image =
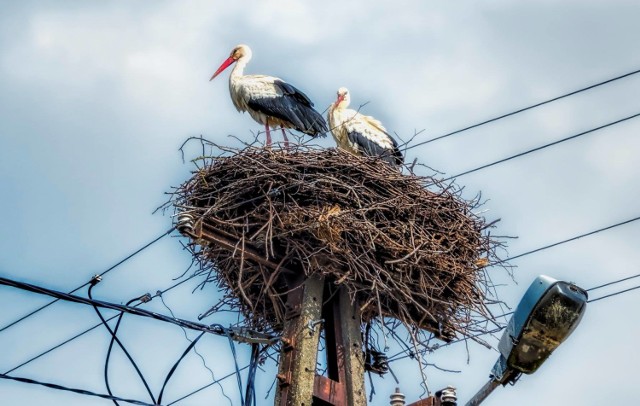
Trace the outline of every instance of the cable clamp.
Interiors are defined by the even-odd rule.
[[[90,281],[91,286],[95,286],[96,285],[102,281],[102,279],[101,275],[95,274]]]
[[[275,342],[280,339],[280,337],[272,335],[251,330],[244,327],[228,327],[227,332],[230,338],[237,342],[244,343],[271,344]]]

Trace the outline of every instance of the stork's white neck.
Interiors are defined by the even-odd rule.
[[[237,79],[238,79],[244,75],[244,70],[247,64],[251,58],[249,57],[251,56],[244,56],[242,57],[236,61],[235,65],[230,75],[230,79],[231,81]]]

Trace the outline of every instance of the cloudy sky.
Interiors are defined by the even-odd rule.
[[[407,140],[416,130],[424,130],[417,142],[640,68],[639,3],[631,1],[408,1],[182,1],[0,1],[0,214],[0,275],[65,291],[75,288],[171,227],[171,217],[151,212],[168,199],[164,193],[188,178],[191,167],[183,163],[178,149],[187,137],[200,135],[222,144],[239,145],[229,134],[249,141],[261,127],[234,109],[227,94],[226,73],[210,84],[209,77],[237,43],[250,44],[254,57],[247,72],[278,75],[306,91],[321,111],[333,101],[337,87],[348,86],[355,105],[368,102],[363,111],[380,119],[386,127]],[[510,256],[639,216],[639,118],[458,179],[470,197],[482,190],[489,219],[500,218],[498,233],[520,237],[509,244]],[[591,304],[578,330],[535,375],[523,377],[516,386],[497,389],[486,405],[593,404],[637,403],[638,326],[633,317],[640,301],[637,291]],[[407,160],[417,160],[450,175],[640,112],[640,74],[407,152]],[[513,307],[536,275],[543,273],[587,288],[638,273],[640,224],[634,223],[516,260],[515,284],[499,268],[492,271],[502,299]],[[0,334],[0,368],[2,372],[97,323],[93,309],[61,302]],[[170,286],[190,263],[177,238],[166,238],[110,273],[95,289],[95,297],[119,303]],[[11,374],[105,393],[102,371],[109,336],[99,329],[19,369]],[[180,329],[132,316],[123,320],[122,338],[157,392],[169,368],[188,344]],[[466,402],[485,381],[498,353],[473,344],[457,344],[432,354],[439,367],[461,371],[456,374],[427,370],[433,390],[452,383]],[[107,405],[107,401],[0,379],[0,404]],[[191,293],[197,282],[192,280],[163,297],[177,316],[193,320],[217,300],[214,286]],[[172,381],[164,398],[171,401],[212,380],[199,357],[189,356]],[[0,286],[0,328],[46,302],[46,298]],[[197,346],[217,378],[234,369],[225,338],[207,337]],[[112,386],[117,395],[147,400],[146,393],[120,354],[113,359]],[[414,363],[392,364],[410,401],[416,401],[421,392]],[[230,404],[217,385],[180,403],[189,405]],[[396,385],[389,376],[374,381],[377,393],[372,405],[384,405]],[[271,382],[272,368],[258,378],[258,399],[263,399]],[[238,404],[237,386],[227,379],[223,390]],[[638,284],[631,281],[594,293],[594,297]],[[157,299],[145,308],[168,313]],[[246,362],[248,349],[239,346],[241,362]]]

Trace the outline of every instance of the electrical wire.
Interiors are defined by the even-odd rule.
[[[53,389],[71,392],[87,396],[92,396],[110,400],[114,400],[144,406],[155,406],[145,402],[103,394],[97,393],[83,389],[72,388],[52,383],[38,381],[33,379],[18,377],[0,373],[0,378],[10,380],[12,380],[25,383],[38,385]]]
[[[211,382],[183,396],[172,402],[167,404],[166,406],[170,406],[175,404],[209,387],[219,383],[229,378],[250,367],[249,364],[235,371],[230,373],[219,379],[213,382]]]
[[[54,292],[68,299],[64,296],[71,296],[71,301],[98,306],[106,308],[125,310],[127,313],[142,315],[140,312],[152,314],[152,312],[145,312],[142,310],[135,308],[138,306],[173,289],[198,275],[194,275],[173,285],[168,288],[158,292],[143,302],[138,304],[133,307],[117,305],[109,303],[98,301],[91,298],[89,300],[75,296],[69,295],[59,292]],[[115,315],[110,318],[103,320],[98,324],[55,346],[11,369],[8,373],[17,369],[66,344],[76,339],[101,325],[107,325],[106,323],[121,315]],[[0,284],[17,287],[36,293],[45,293],[42,291],[50,291],[50,290],[32,285],[10,280],[9,279],[0,277]],[[204,386],[197,390],[192,392],[173,402],[172,404],[184,399],[214,384],[216,384],[234,374],[239,374],[243,370],[251,366],[249,365],[243,368],[238,368],[237,361],[236,359],[236,370],[234,373],[214,381]],[[204,331],[202,331],[202,335],[206,332],[212,332],[219,335],[223,335],[225,334],[231,339],[233,333],[230,329],[225,329],[219,325],[212,325]],[[108,395],[105,399],[127,401],[114,396]],[[118,338],[112,333],[112,339],[118,342]],[[233,345],[233,341],[231,341],[232,350],[235,354],[235,348]],[[195,343],[193,341],[188,349],[190,350]],[[184,320],[174,318],[173,320],[184,322]],[[178,323],[179,326],[183,327],[183,323]],[[198,323],[193,323],[194,325],[198,325]],[[157,319],[159,317],[152,317]]]
[[[640,285],[638,285],[633,287],[619,291],[603,296],[596,298],[588,300],[588,303],[596,302],[603,299],[609,298],[615,296],[635,290],[640,289]]]
[[[260,347],[258,343],[253,343],[251,348],[250,367],[247,376],[247,382],[245,396],[245,401],[243,406],[255,406],[256,402],[255,391],[255,378],[259,361]]]
[[[109,395],[113,395],[110,386],[108,375],[109,363],[112,350],[115,339],[123,317],[125,312],[119,312],[118,319],[115,326],[113,330],[113,334],[108,347],[107,354],[105,359],[104,372],[104,379],[106,388]],[[142,301],[151,296],[145,295],[137,298],[132,299],[126,303],[126,306],[130,306],[133,302],[138,301]],[[116,400],[112,400],[116,406],[120,406]],[[103,325],[107,325],[106,321],[101,320]],[[98,312],[97,308],[94,309]]]
[[[224,335],[227,333],[219,328],[178,318],[173,318],[168,316],[134,307],[127,306],[76,296],[30,284],[2,277],[0,277],[0,284],[15,287],[24,290],[40,294],[48,295],[54,297],[81,304],[90,305],[113,310],[122,311],[126,313],[147,317],[184,327],[194,330],[207,332],[218,335]]]
[[[227,334],[229,343],[234,361],[234,365],[236,373],[237,381],[239,390],[239,394],[241,399],[241,405],[245,406],[244,398],[243,393],[242,386],[242,379],[239,368],[238,364],[237,355],[232,337],[228,332]],[[251,365],[249,363],[249,368]]]
[[[30,363],[55,350],[79,338],[93,330],[103,325],[101,322],[91,327],[60,343],[36,355],[4,373],[8,374]],[[163,290],[156,293],[156,295],[150,296],[149,301],[156,297],[172,290],[178,287],[184,283],[194,278],[196,276],[195,274],[181,281],[176,283],[169,287]],[[115,315],[107,319],[107,322],[115,319],[119,315]],[[135,308],[144,303],[140,303],[134,306]]]
[[[98,276],[103,276],[144,250],[171,233],[175,228],[174,226],[153,240],[116,263],[105,270]],[[38,308],[10,323],[1,328],[0,329],[0,333],[13,326],[21,322],[43,310],[49,306],[55,303],[61,299],[56,299]],[[81,289],[87,286],[91,282],[87,282],[68,292],[68,294],[72,294]]]
[[[523,156],[535,152],[554,146],[559,144],[597,131],[632,119],[640,116],[640,112],[632,115],[600,126],[553,142],[504,158],[460,173],[446,178],[441,181],[444,182],[491,167]]]
[[[115,340],[115,341],[121,349],[134,368],[146,389],[153,403],[157,404],[156,400],[144,376],[139,368],[137,364],[124,345],[116,335],[116,333],[110,327],[95,304],[92,304],[93,307],[105,328],[107,329],[111,336],[111,343]],[[89,299],[93,300],[92,295],[92,290],[96,285],[100,279],[95,277],[89,285],[88,293]],[[105,378],[108,371],[105,368]],[[109,354],[111,350],[111,344],[109,349]],[[118,404],[117,403],[114,399],[114,403]],[[109,393],[110,391],[109,387],[108,389]]]
[[[590,288],[585,291],[593,291],[599,289],[616,284],[629,280],[634,279],[640,277],[640,274],[636,274],[627,277],[610,282]]]
[[[499,263],[507,262],[516,259],[535,253],[551,248],[570,242],[605,231],[624,225],[640,220],[640,216],[639,216],[624,221],[601,228],[560,241],[531,250],[508,258],[502,261],[498,262]],[[597,288],[592,288],[592,290]]]
[[[193,350],[195,354],[199,357],[202,362],[203,366],[207,369],[211,376],[211,380],[214,381],[216,380],[215,375],[212,369],[208,366],[206,361],[202,354],[199,353],[196,347],[194,347]],[[175,315],[171,308],[168,306],[160,292],[157,292],[162,304],[169,312],[175,319]],[[230,405],[234,405],[232,399],[226,394],[222,385],[219,385],[222,394],[228,401]],[[189,337],[185,328],[181,327],[186,340],[192,343],[192,341]]]
[[[640,69],[638,69],[622,75],[614,77],[580,89],[554,97],[550,99],[540,102],[534,104],[481,122],[476,124],[465,127],[461,129],[444,134],[408,147],[404,150],[408,150],[423,145],[461,133],[499,120],[548,104],[561,99],[569,97],[588,90],[593,89],[606,84],[640,73]]]
[[[77,339],[95,329],[103,325],[99,323],[92,327],[83,331],[68,339],[46,350],[16,366],[12,368],[5,372],[6,375],[30,363],[51,352]],[[107,318],[107,322],[119,316],[115,315],[108,319]]]
[[[177,368],[180,363],[197,343],[205,334],[207,332],[203,332],[195,338],[189,345],[171,369],[167,375],[164,382],[158,397],[157,403],[161,403],[162,397],[167,384]]]

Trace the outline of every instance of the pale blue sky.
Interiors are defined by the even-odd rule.
[[[72,289],[171,227],[171,217],[151,212],[168,198],[164,193],[188,178],[191,167],[182,163],[178,148],[187,137],[201,134],[215,142],[238,145],[228,134],[249,140],[260,126],[234,110],[228,95],[226,72],[210,84],[209,77],[236,43],[250,44],[254,56],[246,72],[278,75],[304,90],[321,111],[333,101],[337,87],[348,86],[355,104],[369,102],[363,109],[404,138],[424,128],[418,142],[538,101],[639,68],[640,4],[632,1],[492,1],[484,2],[362,1],[343,2],[249,1],[239,2],[175,1],[97,2],[0,0],[0,210],[4,217],[0,229],[0,275],[63,290]],[[512,255],[639,215],[639,121],[631,121],[571,142],[459,179],[470,197],[482,190],[489,218],[502,218],[497,233],[520,236],[508,248]],[[523,377],[515,387],[499,388],[486,405],[585,404],[631,404],[638,401],[634,365],[640,363],[640,354],[635,350],[640,329],[629,314],[640,305],[640,294],[633,292],[590,305],[579,329],[535,375]],[[639,112],[640,77],[634,77],[407,152],[408,156],[450,175]],[[499,290],[502,299],[514,306],[538,273],[573,281],[586,288],[638,272],[640,224],[634,224],[514,261],[517,285],[496,269],[491,276],[508,284]],[[117,302],[170,286],[190,263],[176,238],[166,238],[108,275],[94,291],[97,298]],[[61,303],[0,334],[0,370],[4,371],[98,321],[91,308]],[[102,370],[108,337],[104,330],[99,330],[15,372],[15,374],[105,393]],[[168,369],[188,344],[179,329],[130,316],[123,321],[122,336],[157,392]],[[436,351],[432,361],[459,374],[428,370],[432,389],[454,384],[465,402],[485,381],[498,354],[470,342],[470,362],[463,344]],[[108,405],[108,401],[0,380],[0,403],[10,405]],[[217,299],[214,286],[192,293],[193,282],[164,297],[179,317],[193,320]],[[210,375],[196,356],[188,357],[164,397],[170,401],[208,382]],[[45,302],[44,298],[0,286],[0,327]],[[226,339],[206,337],[198,347],[218,377],[233,370]],[[113,359],[112,386],[120,396],[148,400],[120,355]],[[409,400],[415,401],[420,392],[414,363],[392,365]],[[212,388],[186,401],[185,405],[228,404],[218,389]],[[385,405],[396,383],[389,377],[377,379],[375,405]],[[259,377],[258,399],[262,399],[271,381],[271,370]],[[226,381],[225,392],[237,400],[235,381]],[[147,308],[167,313],[158,301]],[[239,347],[243,363],[249,349]]]

